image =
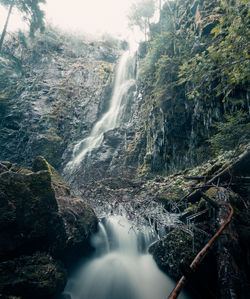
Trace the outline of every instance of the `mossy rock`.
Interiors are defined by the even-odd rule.
[[[56,193],[62,195],[70,195],[70,188],[67,184],[58,173],[54,167],[49,164],[43,156],[39,156],[34,160],[33,164],[32,169],[35,173],[36,172],[43,170],[49,171],[49,172],[51,176],[51,181]]]
[[[0,294],[8,298],[16,298],[14,297],[23,298],[51,298],[63,291],[66,283],[66,272],[63,266],[59,263],[52,259],[52,257],[47,254],[38,252],[31,256],[22,256],[18,258],[0,263]]]
[[[51,185],[51,174],[47,171],[42,171],[35,173],[22,173],[22,171],[16,172],[8,171],[0,174],[0,206],[1,210],[0,219],[0,224],[2,229],[0,235],[0,242],[2,245],[0,251],[0,260],[27,252],[32,252],[38,249],[53,252],[62,249],[66,237],[63,225],[63,221],[59,215],[57,202],[55,196],[54,190]]]
[[[175,229],[159,241],[155,242],[149,249],[149,253],[152,254],[159,268],[169,275],[174,279],[178,280],[182,275],[180,270],[182,261],[185,261],[185,263],[190,264],[194,258],[201,249],[203,244],[204,238],[201,234],[196,234],[193,241],[191,235],[185,232],[180,229]]]
[[[10,171],[13,167],[12,163],[2,162],[2,174],[0,171],[0,224],[2,229],[0,233],[0,261],[16,257],[22,254],[31,254],[38,250],[50,253],[54,257],[66,260],[68,256],[79,257],[86,250],[90,250],[89,240],[91,235],[96,232],[98,220],[94,212],[90,206],[81,199],[70,194],[70,189],[54,168],[41,156],[34,161],[33,167],[34,173],[30,170],[22,168],[16,168],[16,172]]]
[[[93,249],[90,245],[90,238],[97,230],[98,220],[92,208],[85,202],[81,199],[73,197],[58,197],[59,212],[63,220],[66,233],[67,237],[66,246],[63,256],[63,260],[68,264],[75,261],[76,258],[85,254],[87,254]]]
[[[173,187],[168,189],[167,191],[159,195],[158,194],[157,201],[158,201],[163,204],[167,211],[168,210],[170,212],[176,212],[173,209],[174,206],[172,205],[173,201],[174,203],[177,202],[186,195],[187,192],[186,192],[180,187],[176,185],[176,186]],[[185,207],[184,203],[178,205],[178,211],[182,210],[183,211]]]
[[[212,187],[208,189],[205,193],[210,199],[215,200],[215,199],[217,195],[218,189],[216,187]]]
[[[98,220],[92,208],[83,200],[72,195],[69,187],[66,183],[60,176],[56,170],[48,163],[44,157],[40,156],[34,160],[33,165],[33,171],[48,171],[51,177],[51,181],[55,194],[56,201],[59,209],[59,214],[63,222],[63,226],[65,230],[66,236],[66,242],[64,248],[64,252],[62,253],[62,257],[64,260],[68,260],[70,256],[80,257],[86,249],[86,252],[90,250],[89,239],[92,234],[96,232]]]

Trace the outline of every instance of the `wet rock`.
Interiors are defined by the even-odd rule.
[[[66,236],[63,227],[63,222],[58,213],[58,208],[53,188],[51,186],[51,178],[48,171],[42,171],[35,173],[24,173],[9,171],[3,172],[0,176],[0,184],[1,210],[0,221],[2,229],[0,235],[1,250],[0,251],[0,259],[5,259],[25,252],[30,253],[38,249],[43,250],[47,250],[53,253],[61,249],[66,240]]]
[[[196,255],[202,248],[203,240],[202,236],[199,238],[195,237],[193,241],[192,238],[188,233],[183,231],[179,229],[175,229],[159,241],[155,242],[149,249],[149,253],[152,254],[157,264],[162,270],[168,274],[177,281],[182,275],[181,270],[181,261],[185,261],[186,264],[190,264]]]
[[[75,261],[82,256],[87,254],[93,249],[90,245],[90,238],[97,230],[98,220],[94,212],[89,205],[85,203],[82,199],[74,197],[70,197],[59,196],[57,199],[59,210],[60,216],[62,217],[64,225],[67,238],[65,249],[62,257],[65,263],[70,264]]]
[[[68,262],[72,259],[75,259],[90,250],[89,239],[91,235],[97,231],[97,226],[98,220],[94,212],[90,206],[85,202],[82,199],[78,198],[72,194],[69,187],[65,182],[59,175],[55,169],[41,156],[40,156],[35,159],[33,166],[33,171],[39,171],[46,170],[50,173],[52,186],[55,191],[55,196],[58,207],[58,211],[59,215],[63,222],[63,226],[65,231],[66,237],[66,242],[64,246],[64,251],[62,255],[63,260]]]
[[[64,195],[70,195],[70,188],[58,173],[55,169],[55,168],[50,165],[43,156],[38,156],[34,161],[32,166],[32,170],[35,172],[43,171],[48,171],[50,175],[51,179],[51,182],[55,192],[55,195],[56,197]]]
[[[0,263],[0,278],[1,276],[0,285],[0,298],[15,298],[16,295],[19,298],[51,298],[62,291],[66,283],[66,272],[63,266],[59,263],[52,259],[52,257],[45,253],[36,253],[31,256],[22,256],[13,260],[10,260]]]
[[[66,256],[68,251],[76,250],[83,250],[84,246],[88,247],[88,240],[91,234],[94,233],[97,227],[97,219],[92,209],[82,200],[70,194],[70,189],[50,164],[42,157],[39,157],[35,160],[33,168],[36,172],[22,168],[17,168],[15,172],[11,170],[14,166],[10,163],[4,162],[0,163],[3,172],[0,175],[0,202],[1,208],[0,223],[2,229],[0,233],[0,259],[5,260],[23,254],[29,254],[37,250],[50,252],[52,256],[61,257]]]
[[[70,189],[56,171],[41,155],[34,161],[33,170],[22,168],[9,162],[0,162],[0,230],[0,293],[4,296],[21,296],[21,298],[50,298],[62,290],[65,284],[66,276],[64,269],[58,262],[52,259],[62,260],[66,266],[89,252],[91,248],[89,240],[91,235],[97,230],[97,217],[88,204],[71,194]],[[37,251],[45,252],[40,255]]]
[[[48,40],[44,40],[43,36],[36,36],[36,41],[29,43],[29,51],[36,56],[24,54],[23,62],[29,70],[24,75],[20,75],[18,89],[14,94],[11,87],[9,92],[5,92],[6,102],[1,103],[0,119],[0,160],[9,160],[20,164],[31,165],[36,156],[43,155],[54,167],[58,168],[71,157],[71,144],[78,141],[84,134],[88,134],[94,123],[105,110],[111,93],[113,81],[113,73],[116,62],[120,54],[119,44],[115,40],[111,42],[101,41],[90,43],[81,38],[73,37],[64,39],[59,32],[48,30],[47,37],[51,38],[51,45],[47,45]],[[9,40],[10,45],[15,41]],[[41,47],[37,47],[38,43]]]
[[[124,132],[121,132],[117,129],[113,130],[111,130],[107,132],[104,133],[104,144],[114,148],[118,146],[122,141],[124,137]]]

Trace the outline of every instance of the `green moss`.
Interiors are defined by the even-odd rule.
[[[188,206],[185,210],[185,212],[192,212],[192,214],[195,213],[197,213],[198,209],[198,204],[197,203],[195,204],[189,202],[188,205]]]
[[[43,170],[46,170],[50,172],[51,174],[51,168],[49,164],[44,157],[40,156],[38,156],[34,161],[33,163],[32,170],[35,172]]]
[[[197,212],[204,210],[207,208],[211,208],[210,207],[207,201],[203,199],[201,199],[198,204],[198,207]]]
[[[21,168],[16,172],[23,174],[30,174],[33,172],[29,169],[23,168]]]
[[[207,196],[211,199],[215,199],[217,194],[217,188],[215,187],[211,187],[213,188],[210,188],[205,192]]]
[[[203,243],[203,237],[199,235],[195,236],[194,241],[191,236],[191,235],[185,232],[180,229],[175,229],[159,241],[150,246],[149,251],[154,257],[159,267],[164,271],[171,275],[175,279],[179,279],[181,275],[180,268],[180,264],[183,259],[185,263],[190,264],[196,255],[202,247]]]
[[[0,263],[0,273],[1,277],[0,288],[0,293],[5,294],[8,296],[19,296],[22,298],[50,298],[63,290],[66,282],[66,272],[60,264],[56,262],[47,254],[37,252],[31,256],[23,256],[12,261],[8,261],[4,263]]]
[[[66,183],[61,177],[55,169],[54,167],[49,164],[43,156],[39,156],[34,160],[32,168],[34,172],[36,172],[42,170],[48,170],[51,176],[52,183],[54,187],[61,187],[66,189],[68,193],[70,193],[70,189],[68,185]]]

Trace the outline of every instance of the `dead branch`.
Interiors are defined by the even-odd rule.
[[[207,179],[211,179],[214,177],[210,176],[184,176],[184,179],[189,180],[204,181],[209,180]]]
[[[219,173],[207,182],[207,184],[209,184],[216,183],[220,178],[220,182],[227,180],[230,180],[233,176],[242,175],[246,174],[246,177],[249,173],[250,159],[250,151],[246,151],[241,155],[239,157],[235,162],[230,165],[225,169]]]
[[[197,190],[193,191],[179,200],[177,204],[178,204],[184,200],[194,201],[199,200],[200,196],[201,197],[200,193],[200,189],[208,189],[212,186],[210,185],[216,184],[219,182],[224,182],[227,180],[231,180],[233,176],[237,177],[240,173],[241,177],[245,175],[248,179],[247,175],[249,175],[250,163],[250,151],[248,150],[241,155],[239,157],[235,162],[230,165],[225,169],[208,181],[207,181],[205,185],[196,187],[195,189],[198,188]]]
[[[227,203],[223,202],[218,204],[221,205],[226,206],[230,208],[230,213],[223,225],[221,225],[219,229],[210,240],[197,255],[191,264],[190,267],[192,271],[195,271],[200,261],[205,255],[208,250],[226,227],[228,225],[232,218],[234,211],[231,205]],[[183,275],[177,284],[174,290],[173,290],[168,298],[170,299],[174,299],[177,298],[187,281],[187,278],[184,276]]]

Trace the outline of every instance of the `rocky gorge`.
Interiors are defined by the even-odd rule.
[[[18,35],[10,37],[0,58],[0,100],[0,202],[1,206],[0,259],[0,298],[35,298],[52,298],[60,295],[64,288],[72,265],[83,256],[88,256],[93,250],[90,239],[97,230],[98,220],[123,211],[136,227],[146,222],[159,238],[148,248],[160,269],[177,281],[184,275],[188,278],[187,289],[193,298],[248,298],[250,272],[249,259],[250,208],[249,201],[250,188],[249,175],[249,101],[246,81],[235,83],[227,100],[218,91],[219,76],[214,81],[203,74],[204,92],[200,91],[188,98],[190,90],[196,90],[195,80],[180,82],[180,70],[185,60],[199,58],[202,64],[204,55],[208,55],[210,47],[215,47],[222,41],[213,37],[213,32],[228,11],[219,1],[175,1],[167,1],[162,8],[159,22],[150,26],[151,45],[143,41],[128,65],[129,78],[133,80],[121,101],[124,107],[116,126],[104,131],[101,143],[87,154],[72,173],[67,173],[67,166],[74,157],[75,148],[90,135],[94,128],[110,108],[110,103],[114,90],[120,58],[128,49],[128,44],[114,39],[92,40],[82,37],[69,36],[52,28],[47,28],[46,34],[39,34],[33,39],[24,40]],[[229,226],[212,246],[194,274],[188,266],[225,221],[229,213],[229,208],[221,209],[212,203],[231,203],[235,213]],[[218,132],[216,125],[223,119],[227,127]],[[211,147],[212,136],[220,136],[215,148]],[[242,21],[247,13],[241,0]],[[233,142],[221,149],[221,143],[226,144],[226,139]],[[231,113],[235,121],[226,117]],[[178,214],[174,222],[170,218]],[[189,65],[197,63],[190,60]],[[184,35],[188,36],[184,43]]]

